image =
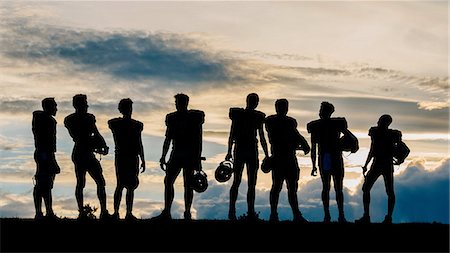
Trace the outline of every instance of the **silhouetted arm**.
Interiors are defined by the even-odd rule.
[[[140,133],[139,138],[139,155],[141,159],[141,166],[142,170],[141,173],[145,172],[146,168],[144,153],[143,143],[142,142],[142,137]]]
[[[162,165],[166,164],[166,160],[165,159],[168,152],[171,140],[170,138],[166,136],[165,140],[164,141],[162,152],[162,155],[160,159],[161,168],[163,168]]]
[[[258,129],[259,134],[260,138],[261,145],[266,157],[268,157],[269,156],[267,143],[265,137],[262,125],[261,128]]]
[[[233,139],[233,127],[230,127],[230,133],[228,141],[228,145],[227,156],[226,154],[225,160],[230,160],[232,157],[232,148],[234,140]]]
[[[96,126],[95,122],[95,118],[94,120],[93,127],[93,132],[94,136],[98,136],[99,138],[100,140],[101,138],[102,144],[102,150],[104,151],[104,155],[108,154],[109,148],[106,143],[106,142]]]
[[[318,175],[316,174],[317,170],[316,163],[316,149],[317,143],[312,142],[311,153],[312,169],[311,175],[314,176]]]
[[[373,142],[372,140],[369,152],[365,163],[363,167],[362,165],[363,173],[364,176],[366,171],[367,171],[367,167],[369,163],[373,157]]]
[[[310,151],[311,149],[306,139],[297,131],[298,133],[298,137],[300,141],[300,145],[302,150],[303,150],[305,155],[307,155]]]

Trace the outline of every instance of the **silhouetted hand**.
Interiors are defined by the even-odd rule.
[[[166,162],[164,157],[161,157],[160,160],[160,167],[163,171],[167,171],[166,170],[164,166],[166,163]]]
[[[232,158],[232,154],[231,153],[227,153],[226,157],[225,158],[226,161],[230,161]]]
[[[367,166],[368,165],[364,165],[363,167],[362,165],[363,173],[364,178],[366,176]]]
[[[317,167],[314,166],[311,172],[311,176],[317,176]]]
[[[141,165],[141,169],[142,169],[141,173],[145,172],[146,168],[146,166],[145,161],[142,161]]]
[[[310,152],[311,148],[308,146],[307,146],[303,148],[304,154],[305,155],[306,155]]]

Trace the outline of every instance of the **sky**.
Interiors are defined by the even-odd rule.
[[[226,1],[166,2],[144,1],[97,1],[49,2],[1,1],[0,6],[0,217],[34,217],[32,193],[35,164],[33,157],[34,147],[31,126],[32,112],[40,109],[40,101],[46,97],[54,97],[58,105],[57,122],[57,159],[62,171],[56,178],[53,192],[55,213],[60,216],[72,218],[77,216],[74,167],[70,157],[73,143],[63,124],[63,118],[74,111],[71,103],[73,95],[82,93],[88,96],[89,112],[96,116],[97,126],[111,148],[115,146],[106,121],[120,115],[116,107],[122,97],[134,100],[133,117],[144,123],[143,139],[147,169],[140,177],[140,184],[135,193],[134,214],[140,218],[152,218],[163,209],[163,173],[158,164],[165,132],[164,116],[175,110],[173,95],[182,92],[190,96],[190,108],[205,111],[203,154],[207,159],[203,164],[209,183],[208,191],[194,196],[193,219],[227,219],[230,182],[220,183],[214,179],[214,170],[225,157],[230,124],[228,113],[229,107],[245,107],[246,95],[255,91],[260,97],[259,109],[268,115],[275,114],[274,102],[281,97],[289,100],[289,115],[297,120],[300,133],[310,140],[306,128],[307,123],[318,118],[320,103],[328,100],[337,108],[333,116],[346,118],[350,129],[360,140],[360,150],[353,154],[345,153],[344,201],[347,219],[351,221],[362,216],[362,169],[370,144],[368,131],[383,113],[393,116],[392,128],[400,130],[411,152],[404,164],[394,167],[396,201],[393,222],[449,222],[449,154],[448,1],[332,1],[244,2]],[[324,218],[320,197],[322,186],[319,178],[310,176],[311,159],[298,151],[297,156],[301,170],[298,195],[300,209],[308,220],[320,221]],[[269,197],[272,176],[259,171],[256,196],[256,210],[264,220],[270,215]],[[371,217],[374,222],[382,221],[387,209],[387,198],[381,177],[372,190]],[[101,158],[106,184],[109,211],[113,210],[113,193],[115,188],[114,157],[112,153]],[[182,177],[176,181],[172,217],[180,218],[184,210]],[[281,221],[293,219],[284,187],[278,208]],[[246,212],[246,174],[239,189],[237,208],[238,217]],[[98,207],[94,181],[88,177],[84,201]],[[337,220],[337,207],[332,189],[330,197],[332,219]],[[120,213],[124,216],[125,206],[123,199]]]

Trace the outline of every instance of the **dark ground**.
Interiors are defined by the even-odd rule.
[[[201,220],[188,222],[181,220],[175,220],[168,222],[159,222],[152,220],[141,220],[135,223],[128,223],[123,221],[109,222],[104,222],[96,220],[81,222],[76,220],[66,219],[54,222],[42,221],[37,222],[31,219],[0,219],[1,233],[1,252],[19,251],[64,252],[98,251],[109,252],[126,251],[189,251],[193,252],[206,251],[247,251],[262,252],[272,251],[279,252],[283,251],[300,252],[395,252],[449,252],[449,224],[424,224],[416,223],[387,225],[379,224],[362,225],[353,223],[343,224],[334,223],[328,224],[317,223],[297,224],[289,221],[277,223],[270,223],[266,221],[254,222],[239,221],[233,222],[222,220]]]

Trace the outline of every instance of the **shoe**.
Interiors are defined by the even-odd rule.
[[[277,213],[271,213],[270,216],[269,221],[272,222],[279,222],[279,218]]]
[[[188,221],[192,220],[192,217],[190,212],[189,211],[185,211],[184,214],[184,219]]]
[[[300,215],[295,215],[293,219],[294,222],[301,223],[305,223],[303,224],[309,223],[308,220],[305,219],[302,215],[303,214],[298,214]]]
[[[170,220],[172,219],[171,214],[167,211],[163,210],[159,215],[152,218],[150,219],[153,220],[161,221],[166,220]]]
[[[55,221],[60,220],[60,218],[53,213],[50,213],[46,215],[45,218],[46,220]]]
[[[259,215],[254,212],[248,212],[247,215],[246,220],[251,221],[256,221],[260,220],[258,216]]]
[[[228,219],[232,221],[236,221],[237,220],[235,211],[231,211],[231,209],[228,214]]]
[[[363,216],[359,219],[355,220],[355,223],[360,224],[370,224],[371,222],[370,217],[369,215],[365,215]]]
[[[120,217],[118,211],[116,214],[116,212],[112,214],[111,217],[113,220],[120,220]]]
[[[338,219],[338,223],[348,223],[348,222],[345,217],[346,216],[340,216]]]
[[[132,214],[133,213],[127,213],[125,217],[125,220],[128,221],[135,222],[139,220],[139,219]]]
[[[38,213],[36,213],[34,219],[37,220],[43,220],[44,218],[44,216],[42,212]]]
[[[387,215],[386,215],[384,220],[383,220],[382,224],[392,224],[392,217]]]
[[[109,213],[108,211],[105,211],[101,212],[100,216],[100,220],[110,220],[112,217]]]
[[[323,223],[330,223],[331,221],[331,216],[329,215],[325,215],[323,221]]]

